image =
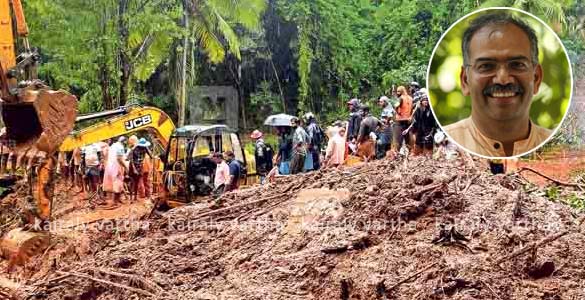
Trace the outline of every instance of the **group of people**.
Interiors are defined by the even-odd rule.
[[[111,205],[121,204],[121,195],[128,190],[131,200],[149,197],[151,192],[151,172],[153,168],[152,154],[149,148],[152,144],[147,140],[133,135],[128,138],[120,136],[115,143],[111,140],[100,142],[77,148],[70,152],[60,152],[58,158],[58,172],[64,180],[70,182],[73,187],[77,187],[79,192],[88,192],[97,197],[99,204],[107,204],[105,200]]]
[[[374,117],[371,113],[369,107],[360,103],[359,99],[352,99],[347,102],[350,113],[347,132],[350,150],[356,155],[367,160],[389,156],[393,157],[399,154],[408,155],[406,154],[432,156],[435,142],[433,137],[438,131],[438,127],[429,105],[429,100],[425,89],[416,82],[412,82],[409,87],[401,86],[392,91],[391,99],[385,95],[380,97],[377,104],[382,110],[379,118]]]
[[[384,95],[378,99],[377,104],[381,110],[380,117],[374,116],[370,107],[355,98],[348,101],[349,117],[346,122],[337,121],[325,132],[317,123],[315,116],[311,113],[304,114],[303,120],[293,117],[290,126],[277,126],[278,140],[278,148],[275,154],[271,146],[264,142],[262,132],[255,130],[250,137],[255,140],[255,152],[256,166],[262,182],[271,170],[277,169],[279,174],[285,175],[316,170],[322,167],[336,167],[345,163],[350,154],[364,161],[387,157],[391,158],[408,155],[440,156],[451,159],[464,153],[439,129],[429,104],[429,100],[426,90],[415,81],[406,86],[400,86],[392,91],[390,97]]]
[[[240,180],[239,180],[245,172],[240,162],[236,159],[233,151],[227,151],[222,154],[218,152],[212,153],[210,156],[212,161],[216,164],[214,180],[214,186],[213,195],[217,199],[222,193],[238,189]]]
[[[315,116],[311,113],[308,113],[303,116],[304,122],[295,117],[291,121],[291,126],[276,126],[278,137],[278,148],[275,152],[272,147],[264,141],[262,132],[256,129],[250,136],[255,142],[255,154],[256,170],[260,177],[261,183],[263,183],[268,174],[277,166],[278,173],[282,175],[296,174],[313,170],[317,170],[321,168],[321,147],[325,138],[325,134],[322,128],[317,124]]]

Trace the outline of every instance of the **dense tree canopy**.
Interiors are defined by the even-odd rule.
[[[248,129],[262,121],[257,112],[264,114],[285,110],[289,113],[316,112],[320,119],[329,121],[345,115],[345,101],[351,97],[358,97],[365,101],[370,101],[389,91],[392,87],[415,80],[425,84],[428,61],[435,45],[445,30],[461,16],[483,6],[510,5],[525,9],[543,18],[561,36],[573,60],[584,50],[584,5],[579,1],[540,1],[419,0],[413,1],[391,0],[183,0],[170,1],[156,0],[24,0],[26,12],[31,32],[31,44],[39,49],[43,56],[41,76],[53,86],[67,89],[81,97],[81,112],[101,110],[134,101],[156,105],[168,111],[175,117],[182,81],[189,87],[196,85],[231,85],[235,87],[245,110],[241,117]]]

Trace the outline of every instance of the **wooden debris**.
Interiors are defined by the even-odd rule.
[[[536,242],[532,242],[520,249],[516,251],[497,260],[496,260],[495,264],[498,265],[504,262],[523,254],[529,251],[544,245],[550,243],[571,232],[571,229],[568,229],[556,234],[550,235],[541,240]],[[585,219],[580,219],[582,220],[578,222],[579,226],[582,224]]]
[[[142,289],[135,288],[128,286],[109,281],[97,278],[84,274],[73,272],[56,271],[58,272],[56,273],[63,275],[67,275],[82,278],[94,281],[103,284],[123,289],[139,294],[151,297],[155,297],[156,295],[152,293]]]
[[[528,167],[521,167],[517,172],[517,173],[521,173],[523,171],[529,171],[541,176],[551,181],[560,185],[572,187],[582,188],[585,187],[584,185],[576,183],[565,182],[551,177],[540,172],[532,168]]]
[[[61,245],[54,246],[40,264],[46,274],[60,269],[69,275],[37,276],[38,281],[48,280],[46,284],[28,286],[29,299],[33,288],[47,300],[90,297],[112,300],[154,297],[158,299],[211,299],[223,297],[238,299],[397,299],[449,299],[444,292],[453,293],[452,298],[467,298],[529,300],[534,290],[544,286],[542,281],[527,280],[518,270],[528,271],[529,259],[519,268],[492,268],[496,259],[526,245],[525,230],[509,222],[517,201],[528,222],[567,224],[573,210],[558,203],[553,203],[535,193],[516,198],[518,189],[512,191],[502,186],[499,178],[479,169],[472,169],[465,173],[450,162],[410,157],[399,161],[375,161],[367,165],[348,169],[335,169],[277,178],[275,182],[261,188],[231,192],[224,196],[223,206],[216,210],[209,209],[209,199],[166,212],[161,218],[140,220],[147,225],[144,234],[138,236],[132,232],[91,232],[90,252],[78,258],[69,253],[59,253]],[[571,251],[550,247],[539,247],[538,255],[556,262],[569,262],[566,271],[561,274],[565,283],[554,291],[562,298],[581,295],[564,287],[578,285],[581,280],[572,270],[585,268],[585,260],[580,260],[585,244],[585,237],[576,234],[555,244],[566,247]],[[298,206],[288,205],[306,187],[347,190],[350,197],[342,200],[311,201],[312,194]],[[421,223],[400,221],[401,213],[418,206],[425,207],[417,217]],[[302,232],[291,231],[284,226],[296,218],[304,219],[312,225]],[[456,224],[458,230],[469,224],[479,226],[464,236],[456,230],[445,227],[442,234],[433,224]],[[456,246],[460,243],[482,250],[481,254],[433,245],[429,242],[438,237],[437,244]],[[534,230],[529,232],[536,242],[547,237],[543,230]],[[193,230],[178,230],[178,225],[195,221]],[[71,275],[71,273],[96,278],[103,282]],[[487,266],[481,258],[492,255]],[[508,180],[516,185],[519,175]],[[393,226],[399,220],[402,227]],[[434,286],[440,294],[434,295]],[[137,292],[126,287],[142,290]]]
[[[414,278],[415,278],[421,274],[429,270],[439,263],[440,262],[435,262],[419,271],[401,280],[395,284],[391,286],[388,290],[389,291],[391,291],[395,289],[401,285],[402,284],[409,281]]]

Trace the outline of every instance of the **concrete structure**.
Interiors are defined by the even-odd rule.
[[[239,129],[239,107],[237,91],[233,86],[196,86],[191,89],[188,95],[189,118],[188,121],[189,124],[225,124],[234,129]]]

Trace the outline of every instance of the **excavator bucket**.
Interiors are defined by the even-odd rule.
[[[21,228],[17,228],[8,232],[0,243],[0,254],[8,260],[9,264],[8,268],[9,270],[18,265],[23,265],[32,257],[45,251],[50,246],[50,239],[48,234],[44,233],[26,231]]]
[[[37,158],[41,157],[40,164],[34,171],[35,175],[29,182],[31,186],[31,195],[35,208],[28,212],[24,213],[29,225],[33,225],[37,217],[41,222],[41,226],[45,226],[50,218],[53,193],[53,180],[56,161],[54,155],[65,138],[73,129],[77,113],[77,102],[76,97],[64,91],[53,91],[41,83],[34,83],[26,87],[19,89],[18,95],[9,99],[2,99],[2,117],[6,128],[2,138],[3,143],[8,146],[11,152],[18,157],[25,157],[29,160],[28,165]],[[0,243],[0,252],[10,259],[10,265],[22,265],[31,257],[44,251],[48,247],[49,236],[48,232],[40,232],[26,231],[18,228],[5,235]]]
[[[6,134],[4,138],[11,150],[17,152],[34,148],[45,153],[50,154],[56,151],[66,137],[72,130],[74,126],[77,113],[77,101],[76,97],[64,91],[54,91],[40,83],[36,83],[24,88],[19,91],[18,101],[3,101],[2,106],[2,116],[4,124],[6,128]]]

